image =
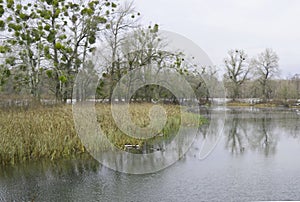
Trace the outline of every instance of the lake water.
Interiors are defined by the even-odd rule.
[[[189,152],[180,160],[168,168],[152,174],[138,175],[125,174],[114,171],[100,165],[95,160],[71,160],[51,162],[33,162],[12,167],[0,167],[0,201],[142,201],[242,201],[265,200],[300,200],[300,114],[296,110],[278,109],[264,109],[246,108],[240,109],[226,108],[226,120],[222,136],[215,149],[204,159],[199,159],[199,141],[195,141]],[[209,109],[201,112],[209,118],[223,119],[225,109]],[[213,131],[204,125],[196,138],[201,139],[205,136],[208,141],[212,141],[217,138]]]

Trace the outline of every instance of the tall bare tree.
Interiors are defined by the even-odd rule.
[[[247,63],[247,54],[242,50],[231,50],[228,52],[228,56],[224,61],[226,69],[226,74],[225,72],[224,78],[227,82],[227,87],[231,92],[233,100],[234,100],[240,96],[240,88],[241,86],[247,79],[250,69]]]
[[[109,23],[107,23],[106,30],[104,34],[105,41],[108,43],[108,55],[109,55],[106,59],[108,63],[106,72],[108,73],[109,85],[110,85],[109,94],[109,99],[111,99],[112,93],[116,83],[120,80],[122,75],[122,71],[125,71],[123,67],[122,62],[123,58],[121,48],[122,44],[124,44],[125,39],[130,31],[132,31],[138,27],[138,22],[140,14],[139,12],[136,12],[134,7],[133,2],[126,2],[123,4],[118,6],[118,8],[114,10],[109,18]]]
[[[253,67],[254,73],[260,86],[261,86],[262,94],[263,99],[269,99],[272,92],[271,87],[270,89],[269,83],[270,79],[275,76],[279,73],[279,66],[278,64],[279,58],[276,53],[276,52],[271,49],[266,49],[265,51],[261,53],[255,58],[251,61],[251,66]]]

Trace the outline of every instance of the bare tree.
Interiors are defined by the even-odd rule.
[[[109,20],[111,21],[107,24],[107,28],[105,32],[105,40],[108,44],[109,50],[108,64],[107,67],[108,67],[107,71],[109,75],[110,84],[109,95],[109,99],[111,99],[112,93],[116,83],[119,81],[122,75],[122,67],[121,62],[122,64],[122,58],[121,47],[128,34],[128,32],[133,30],[138,27],[139,27],[138,22],[139,18],[136,18],[141,14],[138,12],[136,12],[134,7],[133,2],[127,2],[123,5],[121,5],[115,10],[114,10]]]
[[[230,50],[228,53],[228,57],[224,60],[226,68],[226,72],[224,76],[224,77],[228,84],[227,86],[229,90],[231,90],[233,100],[234,100],[240,96],[240,88],[241,86],[247,79],[248,74],[250,70],[249,66],[247,64],[247,57],[246,53],[242,50]]]
[[[269,99],[270,97],[271,92],[272,92],[270,87],[269,84],[270,79],[279,73],[279,68],[278,64],[279,58],[276,53],[276,52],[271,49],[266,49],[265,51],[261,53],[255,58],[251,61],[251,67],[252,65],[254,71],[254,75],[258,77],[257,81],[261,87],[263,99]]]

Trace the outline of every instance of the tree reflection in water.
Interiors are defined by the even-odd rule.
[[[240,124],[240,121],[239,114],[234,112],[232,120],[229,120],[227,124],[228,124],[229,127],[225,131],[227,135],[226,142],[226,148],[230,150],[232,154],[240,154],[244,152],[245,151],[245,147],[243,143],[243,136],[245,136],[246,135],[244,130],[242,130],[242,128]]]
[[[265,156],[267,156],[272,155],[276,153],[276,148],[278,140],[274,129],[275,124],[272,123],[272,119],[271,114],[267,113],[264,113],[264,114],[256,120],[258,121],[253,123],[257,126],[253,128],[255,128],[257,132],[252,135],[252,137],[249,137],[253,140],[249,142],[254,149],[258,149],[263,152]]]
[[[253,150],[257,150],[267,156],[275,154],[278,140],[275,131],[276,122],[272,119],[271,114],[272,113],[266,112],[252,113],[240,111],[233,110],[226,124],[225,134],[226,138],[226,148],[229,149],[232,154],[242,154],[249,149]]]

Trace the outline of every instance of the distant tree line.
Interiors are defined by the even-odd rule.
[[[106,0],[76,1],[54,0],[27,1],[15,0],[0,0],[0,97],[19,97],[30,98],[38,102],[44,99],[54,99],[58,102],[65,102],[72,97],[76,77],[79,72],[85,74],[86,78],[81,85],[89,85],[94,80],[90,75],[99,74],[99,69],[90,59],[93,54],[97,53],[100,44],[106,44],[105,51],[102,51],[101,77],[96,92],[96,98],[104,100],[111,100],[113,92],[122,77],[132,70],[139,70],[141,79],[148,75],[154,76],[168,69],[170,77],[176,72],[182,74],[191,85],[200,102],[206,102],[212,97],[224,97],[216,88],[224,83],[228,97],[235,99],[241,98],[282,99],[299,98],[300,79],[299,75],[286,79],[279,79],[278,55],[272,50],[267,49],[255,58],[249,59],[244,50],[230,50],[224,62],[226,71],[222,81],[218,78],[218,68],[209,66],[204,67],[184,62],[187,56],[182,52],[175,52],[165,51],[168,41],[160,36],[158,25],[143,26],[139,22],[140,13],[135,10],[133,3]],[[145,85],[130,98],[120,96],[120,99],[128,99],[151,102],[159,99],[163,99],[176,102],[176,97],[167,89],[161,86],[153,85]],[[88,92],[84,97],[89,97]]]
[[[279,58],[276,52],[271,49],[265,49],[264,51],[253,58],[248,58],[248,57],[244,50],[230,50],[228,53],[228,57],[224,59],[226,69],[226,73],[224,75],[224,81],[227,91],[228,97],[234,100],[238,98],[260,98],[262,102],[272,99],[282,99],[280,100],[296,99],[300,99],[300,75],[296,74],[289,78],[285,79],[280,78]]]

